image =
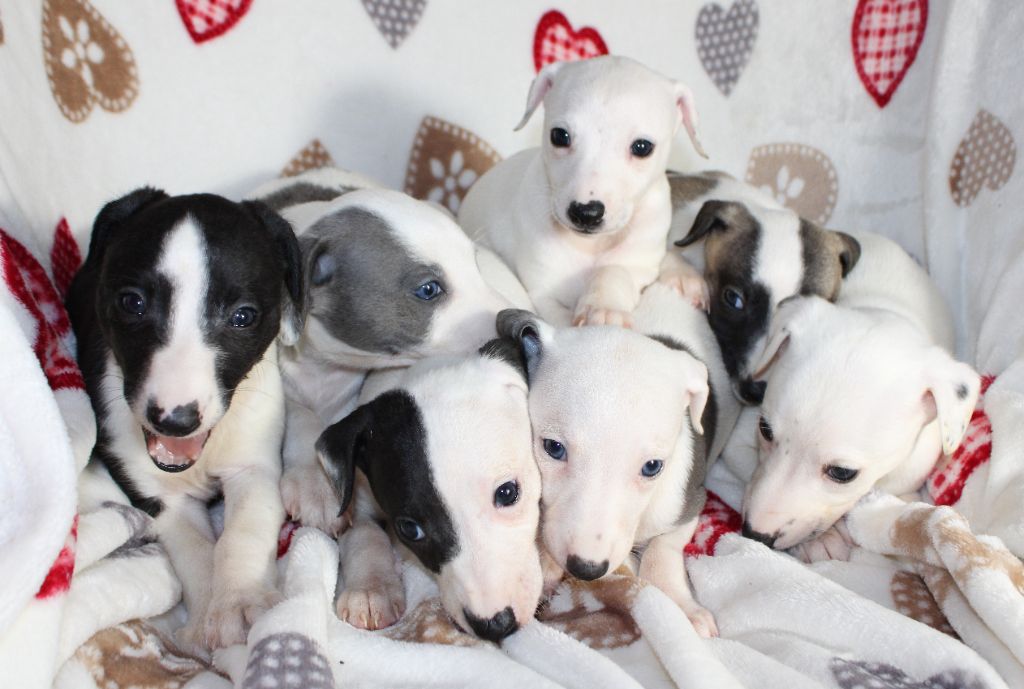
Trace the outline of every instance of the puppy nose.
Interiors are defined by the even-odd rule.
[[[575,555],[569,555],[566,564],[568,572],[573,576],[579,579],[588,581],[598,579],[608,571],[609,563],[607,559],[600,563],[580,558]]]
[[[574,201],[569,204],[568,211],[568,216],[571,222],[580,229],[592,229],[600,225],[603,219],[605,208],[602,202],[598,201],[593,201],[583,204]]]
[[[778,536],[778,532],[770,535],[753,530],[747,521],[743,521],[741,532],[744,537],[761,542],[771,548],[773,548]]]
[[[478,637],[497,643],[517,630],[519,626],[512,609],[508,606],[489,619],[483,619],[475,616],[468,610],[464,608],[463,612],[471,628]]]
[[[197,402],[177,406],[169,413],[165,414],[162,408],[157,405],[154,401],[150,400],[147,406],[147,418],[152,425],[155,431],[161,435],[176,437],[186,437],[196,430],[200,426],[201,420]]]
[[[739,383],[738,390],[740,398],[744,403],[751,405],[760,405],[763,401],[767,385],[766,381],[755,381],[750,378],[746,378]]]

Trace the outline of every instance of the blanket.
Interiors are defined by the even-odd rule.
[[[1024,128],[1019,51],[1024,15],[1015,0],[913,0],[633,2],[525,1],[468,5],[440,0],[307,0],[302,6],[269,0],[158,0],[141,7],[109,0],[44,0],[0,5],[0,329],[0,570],[0,673],[12,687],[59,687],[467,686],[486,680],[499,686],[696,687],[1024,687],[1021,557],[1024,553],[1024,323],[1017,300],[1024,291],[1024,230],[1012,203],[1024,195],[1016,148]],[[102,203],[146,182],[176,193],[210,190],[237,197],[267,179],[334,162],[455,210],[470,185],[497,160],[540,141],[540,118],[514,133],[531,76],[551,60],[583,58],[607,52],[630,55],[692,86],[711,163],[766,189],[790,208],[833,228],[879,230],[895,238],[930,270],[957,315],[959,354],[993,377],[963,450],[940,465],[917,504],[871,496],[847,518],[856,545],[850,561],[806,565],[737,536],[738,479],[721,473],[687,557],[694,593],[717,617],[722,638],[701,641],[665,597],[624,571],[593,585],[564,584],[528,626],[499,648],[465,637],[440,614],[432,581],[413,566],[403,569],[410,611],[393,629],[363,633],[337,621],[330,600],[338,584],[332,543],[314,530],[286,530],[280,559],[285,600],[255,625],[246,645],[218,652],[212,662],[181,654],[174,642],[179,587],[160,547],[102,474],[80,473],[94,439],[94,420],[74,362],[75,344],[59,302],[87,243],[91,220]],[[698,161],[681,145],[671,165],[693,170]]]

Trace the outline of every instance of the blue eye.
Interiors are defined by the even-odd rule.
[[[414,290],[413,294],[418,298],[425,301],[431,301],[444,293],[444,290],[440,283],[436,280],[431,280],[421,285]]]
[[[721,297],[724,304],[729,308],[736,311],[742,311],[745,307],[745,300],[742,291],[731,286],[727,286],[722,290]]]
[[[844,484],[853,481],[859,474],[859,470],[842,467],[837,465],[829,465],[825,467],[825,475],[831,480],[837,483]]]
[[[551,130],[550,135],[550,141],[554,147],[562,148],[569,147],[571,143],[571,136],[565,128],[556,127]]]
[[[121,309],[126,313],[135,316],[142,316],[146,311],[147,307],[145,298],[140,291],[133,289],[127,289],[121,291],[118,296],[118,303]]]
[[[258,313],[254,307],[244,306],[235,310],[230,317],[230,325],[235,328],[248,328],[256,322]]]
[[[645,477],[650,478],[656,476],[661,473],[664,465],[663,460],[657,459],[653,459],[646,462],[641,469],[641,474]]]
[[[646,158],[654,151],[654,144],[648,140],[644,139],[637,139],[631,143],[631,154],[640,158]]]
[[[548,455],[557,460],[564,460],[566,456],[566,449],[562,443],[551,439],[543,439],[543,447]]]
[[[494,495],[494,503],[496,507],[506,507],[515,504],[519,498],[519,484],[515,481],[508,481],[497,488]]]
[[[400,517],[395,520],[395,528],[399,536],[407,541],[414,542],[419,541],[424,539],[426,535],[423,529],[416,521],[408,518]]]

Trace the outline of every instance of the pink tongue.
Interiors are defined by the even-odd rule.
[[[185,438],[149,435],[147,439],[147,448],[152,458],[165,465],[177,465],[190,464],[196,461],[202,451],[209,434],[208,432]]]

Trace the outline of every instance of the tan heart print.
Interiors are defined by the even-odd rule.
[[[470,186],[493,165],[501,160],[501,156],[488,144],[467,130],[438,118],[428,116],[424,118],[416,135],[408,164],[404,191],[414,197],[439,203],[455,214]]]
[[[949,181],[950,190],[953,200],[958,206],[965,207],[972,204],[984,185],[995,192],[1008,181],[1015,167],[1016,147],[1012,133],[1003,123],[988,111],[981,109],[974,118],[967,133],[958,146],[950,168]]]
[[[823,152],[810,146],[794,143],[776,143],[756,147],[751,153],[746,174],[747,182],[762,189],[781,204],[797,212],[800,216],[822,225],[826,223],[834,210],[838,193],[838,180],[834,166]]]
[[[81,122],[89,115],[95,102],[109,112],[121,112],[130,106],[138,94],[137,69],[131,50],[115,29],[85,0],[45,0],[43,8],[42,32],[45,66],[52,93],[61,111],[67,119],[73,122]]]
[[[318,139],[314,139],[297,153],[282,170],[280,177],[292,177],[306,171],[335,165],[334,161],[322,143]]]

